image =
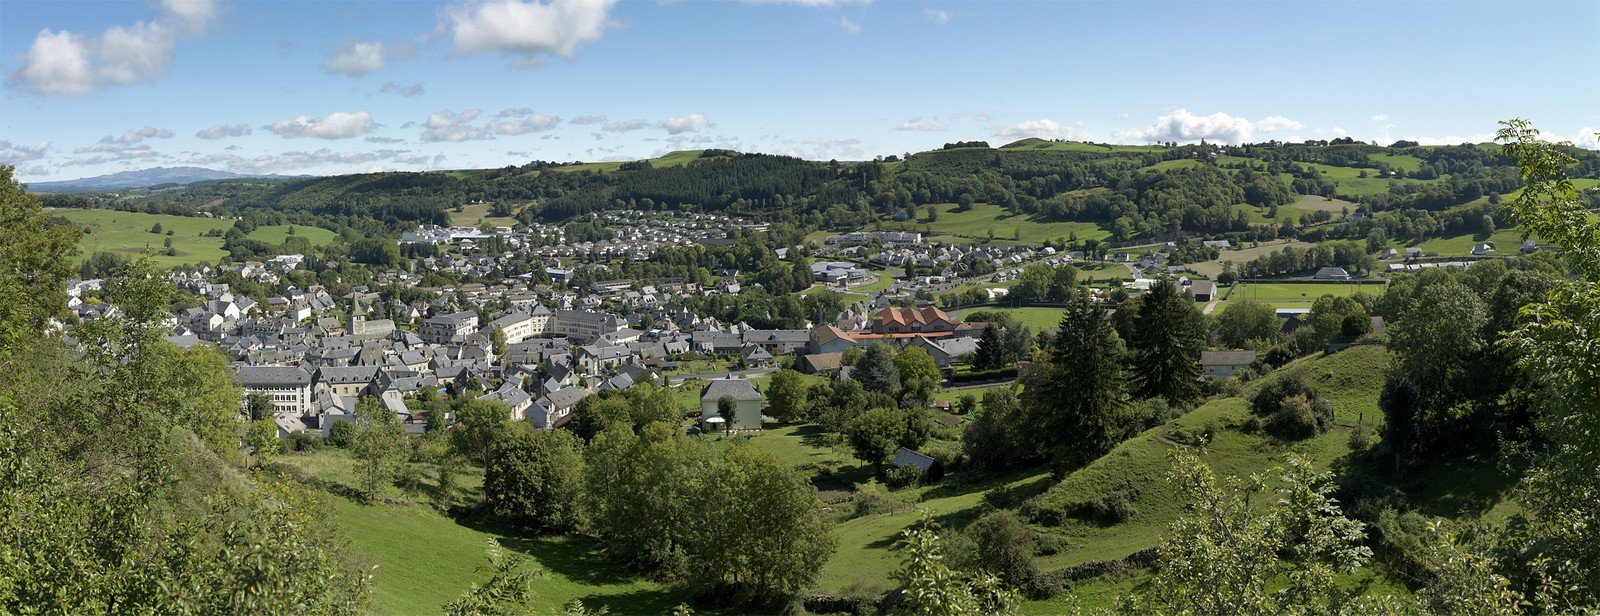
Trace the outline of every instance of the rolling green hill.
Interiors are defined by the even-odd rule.
[[[184,264],[213,263],[228,255],[222,248],[224,238],[204,236],[209,231],[223,232],[232,227],[233,221],[224,219],[129,212],[110,210],[56,209],[48,211],[51,216],[58,216],[89,230],[79,242],[80,262],[94,252],[113,252],[132,257],[148,250],[159,254],[170,229],[176,255],[154,254],[150,257],[156,266],[164,268]],[[337,237],[332,231],[303,225],[274,225],[259,227],[246,236],[275,246],[282,244],[292,226],[296,235],[307,238],[313,246],[325,245]],[[155,224],[162,225],[162,233],[150,233]]]

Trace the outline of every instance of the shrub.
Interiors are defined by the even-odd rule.
[[[1072,548],[1072,544],[1067,538],[1056,535],[1045,534],[1038,537],[1038,541],[1035,552],[1038,556],[1050,556]]]
[[[888,497],[877,488],[876,483],[858,484],[854,497],[855,508],[853,517],[863,517],[872,515],[893,513],[906,509],[906,504]]]
[[[354,423],[349,421],[341,421],[334,424],[329,431],[328,442],[333,445],[340,448],[347,448],[353,443],[355,428]]]
[[[942,465],[946,473],[953,471],[959,468],[964,459],[964,455],[959,446],[945,443],[931,443],[923,447],[919,452],[933,458]]]
[[[897,467],[888,474],[887,483],[892,489],[898,489],[908,487],[916,487],[921,484],[922,476],[922,470],[918,467],[909,464],[903,466]]]
[[[1134,487],[1127,490],[1109,493],[1097,500],[1071,503],[1063,508],[1064,516],[1109,526],[1121,523],[1131,519],[1136,512],[1133,503],[1139,496],[1139,490]]]
[[[298,430],[288,435],[287,444],[291,451],[301,452],[316,451],[323,449],[326,443],[322,437],[308,433],[302,430]]]
[[[1349,438],[1349,446],[1352,452],[1359,454],[1365,452],[1372,447],[1374,443],[1373,436],[1365,423],[1359,423],[1352,431]]]

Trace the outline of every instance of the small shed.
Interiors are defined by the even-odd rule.
[[[942,478],[944,471],[942,464],[937,460],[924,454],[913,451],[902,446],[896,453],[891,465],[895,469],[909,465],[919,468],[922,473],[922,478],[925,483],[933,483]]]

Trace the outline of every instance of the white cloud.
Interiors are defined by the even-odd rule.
[[[896,126],[894,130],[902,131],[943,132],[947,130],[947,125],[931,121],[927,121],[920,117],[914,117]]]
[[[130,26],[113,25],[97,36],[67,31],[41,30],[29,46],[22,66],[13,75],[36,94],[80,96],[105,86],[137,83],[166,73],[170,67],[174,50],[180,38],[201,34],[216,18],[218,9],[212,0],[168,0],[162,4],[163,12],[153,21],[139,21]]]
[[[491,0],[484,2],[452,6],[444,10],[456,50],[463,53],[509,53],[522,55],[525,59],[542,54],[555,54],[572,59],[579,44],[599,40],[610,25],[609,13],[617,0],[552,0],[548,1]]]
[[[1127,112],[1117,113],[1116,118],[1121,121],[1125,121],[1131,119],[1131,114]]]
[[[578,125],[585,125],[606,122],[608,119],[606,115],[578,115],[569,120],[570,123]]]
[[[390,56],[389,52],[381,41],[357,42],[348,44],[336,50],[324,61],[322,67],[326,72],[354,77],[360,76],[385,68]]]
[[[195,136],[202,139],[211,140],[221,139],[227,137],[236,137],[251,134],[252,130],[250,126],[242,124],[228,125],[220,124],[212,126],[197,132]]]
[[[539,114],[528,108],[510,109],[501,111],[497,117],[502,118],[488,124],[487,129],[493,133],[501,135],[519,135],[523,134],[548,131],[556,127],[562,120],[558,117]]]
[[[98,143],[113,145],[126,145],[139,143],[148,138],[170,138],[175,135],[171,130],[146,126],[136,131],[126,131],[120,135],[107,136],[100,139]]]
[[[1388,115],[1384,114],[1379,114],[1371,117],[1372,122],[1385,122],[1390,119]]]
[[[424,141],[440,141],[457,142],[471,140],[490,140],[499,135],[517,135],[548,131],[556,127],[562,120],[557,117],[539,114],[528,108],[501,110],[494,119],[482,126],[472,124],[481,114],[480,109],[468,109],[458,113],[445,110],[432,114],[428,117],[422,137]]]
[[[446,110],[431,114],[427,119],[422,137],[423,141],[437,141],[458,142],[470,140],[482,140],[493,139],[493,134],[487,130],[471,124],[482,111],[478,109],[468,109],[458,113]]]
[[[925,19],[940,24],[948,24],[951,18],[951,13],[945,10],[929,9],[925,9],[923,12]]]
[[[24,144],[14,144],[8,140],[0,140],[0,164],[17,165],[18,163],[40,159],[46,155],[50,145],[48,141],[42,141],[31,147]]]
[[[380,89],[380,93],[395,93],[408,98],[415,97],[425,93],[424,84],[419,82],[408,86],[402,86],[393,82],[386,82]]]
[[[860,24],[845,17],[840,16],[838,24],[842,33],[848,36],[858,34],[861,30]]]
[[[1259,132],[1267,133],[1285,129],[1292,130],[1298,130],[1304,127],[1300,122],[1281,116],[1270,116],[1255,123],[1255,129]]]
[[[871,4],[872,0],[743,0],[744,3],[755,5],[793,5],[813,7],[829,7],[853,4],[866,5]]]
[[[687,132],[698,132],[711,124],[704,114],[695,113],[685,116],[671,117],[658,123],[658,127],[665,129],[670,134],[675,135]]]
[[[991,129],[993,135],[1007,141],[1014,141],[1027,138],[1085,140],[1087,136],[1082,122],[1069,126],[1063,126],[1051,119],[1040,119],[1027,121],[1003,127],[995,127]]]
[[[962,120],[971,119],[978,122],[987,122],[993,117],[992,114],[983,112],[962,111],[951,115],[950,120]]]
[[[1417,142],[1422,145],[1456,145],[1466,143],[1474,144],[1487,142],[1491,142],[1495,138],[1495,133],[1483,133],[1472,135],[1461,135],[1427,136],[1406,135],[1401,139]],[[1543,135],[1547,140],[1551,140],[1552,135]]]
[[[601,130],[609,132],[629,132],[642,129],[648,127],[649,123],[645,120],[641,119],[630,120],[606,123],[602,126]]]
[[[1170,141],[1183,143],[1203,140],[1235,144],[1251,142],[1257,132],[1265,133],[1281,130],[1297,130],[1303,127],[1301,123],[1282,116],[1271,116],[1256,122],[1219,112],[1204,116],[1194,115],[1186,109],[1180,108],[1167,115],[1160,116],[1146,129],[1120,130],[1114,133],[1118,139],[1152,142]]]
[[[324,139],[341,139],[359,136],[370,132],[376,126],[368,112],[362,111],[353,113],[341,112],[334,112],[323,118],[302,115],[292,119],[280,120],[266,129],[284,138],[314,137]]]

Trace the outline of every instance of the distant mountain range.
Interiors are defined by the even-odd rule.
[[[240,174],[197,167],[158,167],[148,169],[128,171],[93,177],[70,180],[30,183],[29,190],[33,192],[60,193],[71,193],[144,188],[166,184],[185,185],[198,182],[237,179],[287,180],[315,177],[308,175],[293,176]]]

